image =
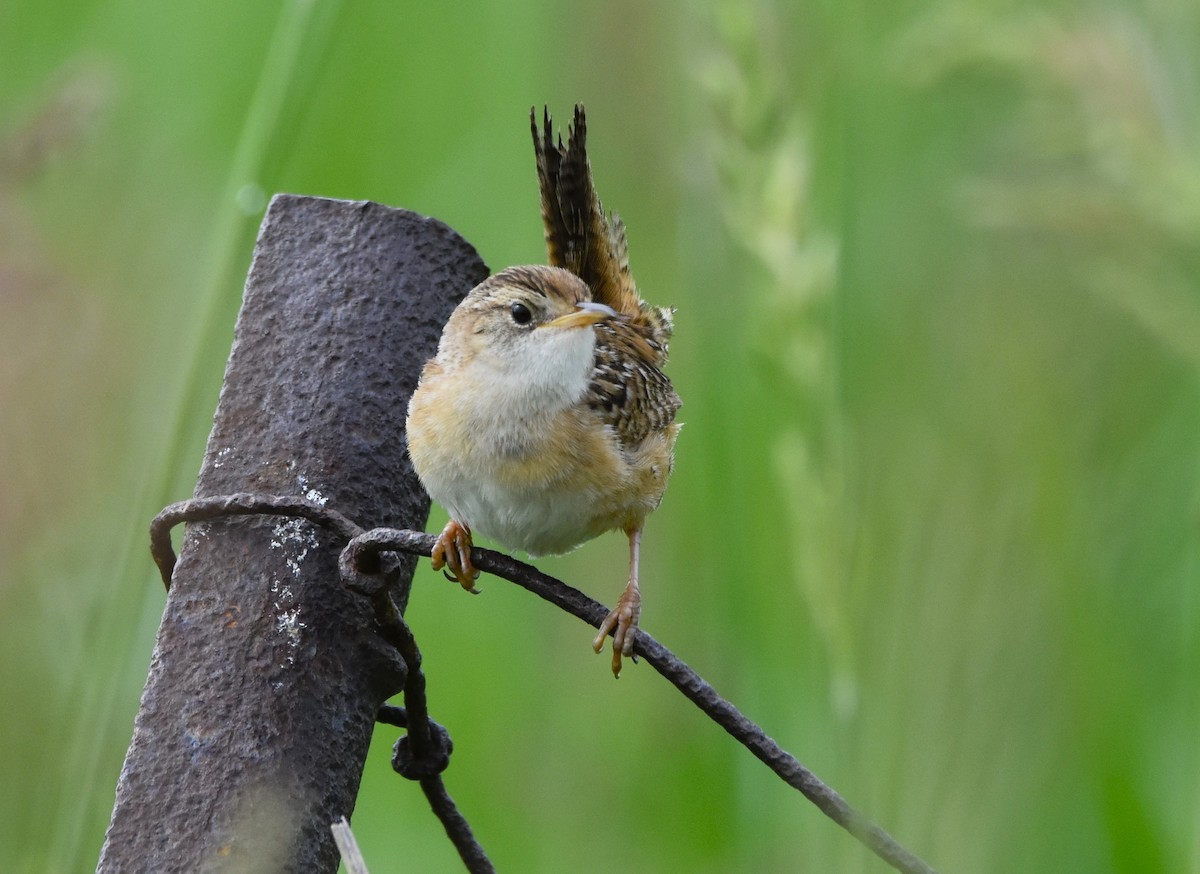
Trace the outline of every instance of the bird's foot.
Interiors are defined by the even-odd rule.
[[[470,528],[455,519],[451,518],[438,537],[431,551],[431,562],[433,570],[440,570],[444,567],[448,569],[446,576],[459,584],[467,591],[473,594],[480,593],[475,584],[480,572],[471,561],[472,538]]]
[[[605,639],[611,632],[613,636],[612,651],[612,670],[615,677],[619,677],[623,655],[636,662],[636,657],[633,652],[641,610],[641,600],[639,588],[635,582],[631,582],[624,590],[615,609],[611,611],[601,624],[593,643],[593,650],[598,653],[603,649]]]

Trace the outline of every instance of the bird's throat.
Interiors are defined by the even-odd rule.
[[[522,343],[487,356],[478,356],[468,366],[471,372],[466,384],[473,385],[467,411],[477,438],[493,451],[509,456],[527,451],[537,442],[537,432],[555,419],[561,411],[577,403],[585,394],[593,367],[595,335],[591,327],[537,330]]]

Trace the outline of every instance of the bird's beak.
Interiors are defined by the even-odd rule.
[[[540,327],[547,328],[573,328],[586,327],[617,316],[616,311],[606,305],[588,301],[577,303],[575,311],[555,318],[545,323]]]

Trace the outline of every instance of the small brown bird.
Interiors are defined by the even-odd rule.
[[[409,451],[417,473],[431,497],[446,508],[451,516],[432,553],[434,570],[445,567],[464,588],[473,592],[478,573],[470,558],[473,530],[533,556],[566,552],[610,529],[623,529],[630,541],[630,570],[627,586],[592,643],[598,653],[608,633],[614,633],[612,671],[619,676],[623,656],[631,656],[641,609],[638,573],[640,543],[645,519],[660,503],[673,466],[673,447],[680,426],[673,421],[681,402],[664,372],[673,311],[648,305],[641,299],[629,271],[626,236],[619,218],[607,218],[595,191],[586,152],[586,122],[583,106],[577,105],[566,148],[555,142],[548,112],[544,115],[544,135],[539,134],[535,112],[530,113],[550,265],[507,268],[474,288],[454,311],[410,401],[407,423]]]

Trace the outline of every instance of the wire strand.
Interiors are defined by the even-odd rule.
[[[451,744],[445,730],[428,718],[424,679],[415,640],[386,588],[370,581],[381,565],[381,553],[398,552],[429,556],[436,541],[435,535],[401,529],[378,528],[366,531],[340,513],[302,498],[240,494],[181,502],[164,509],[151,524],[152,553],[168,588],[175,559],[169,532],[175,524],[233,514],[263,513],[300,516],[341,534],[349,540],[338,561],[346,584],[373,597],[384,633],[400,651],[411,671],[405,685],[405,713],[412,758],[420,764],[409,775],[417,779],[469,871],[484,872],[495,870],[446,790],[439,773],[419,775],[420,767],[432,768],[433,757],[448,757]],[[645,631],[639,628],[633,651],[786,783],[805,795],[815,806],[891,867],[906,874],[934,874],[936,870],[898,843],[889,833],[859,812],[717,691],[700,675]],[[604,606],[577,589],[526,564],[495,551],[474,547],[470,555],[476,567],[524,588],[597,629],[609,612]],[[381,710],[382,721],[396,724],[401,718],[398,707]]]

